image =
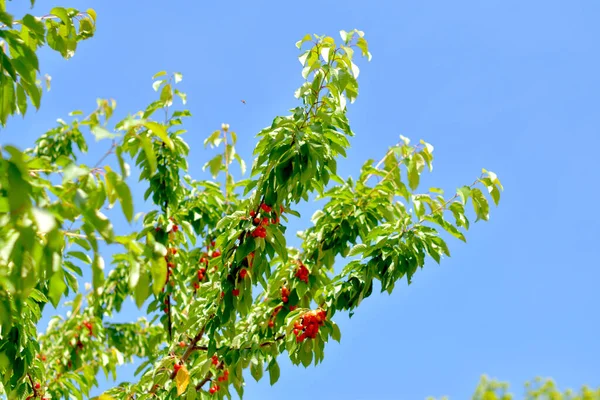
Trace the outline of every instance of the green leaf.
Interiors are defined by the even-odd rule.
[[[99,125],[93,125],[90,130],[93,133],[95,137],[97,142],[103,139],[112,139],[120,136],[119,134],[115,134],[110,132],[105,128]]]
[[[143,271],[140,276],[137,284],[135,288],[135,301],[138,308],[141,308],[144,303],[150,294],[150,279],[148,273],[145,271]]]
[[[152,76],[152,80],[154,80],[159,77],[167,75],[167,72],[165,71],[160,71],[158,72],[154,75]]]
[[[357,244],[351,248],[348,254],[349,258],[350,257],[354,256],[363,252],[367,247],[365,244]]]
[[[216,141],[219,137],[220,139],[221,132],[220,130],[216,130],[204,140],[204,144],[205,148],[209,145],[211,145],[211,147],[216,145]]]
[[[458,189],[457,188],[457,193],[461,199],[462,203],[465,204],[466,204],[467,200],[471,195],[471,188],[468,186],[464,186]]]
[[[487,200],[479,188],[473,188],[471,191],[471,197],[473,205],[474,210],[477,216],[476,221],[483,220],[487,221],[489,218],[489,205]]]
[[[341,332],[338,325],[337,324],[332,322],[332,328],[331,337],[336,341],[339,343],[341,339]]]
[[[66,283],[64,281],[63,271],[60,270],[53,274],[49,282],[48,287],[48,296],[51,302],[56,309],[64,292],[67,287]]]
[[[165,144],[170,150],[174,150],[174,146],[173,142],[169,136],[164,126],[158,123],[151,121],[143,121],[143,125],[162,140]]]
[[[240,155],[236,153],[235,156],[235,158],[238,162],[240,166],[242,176],[243,175],[246,173],[246,164],[244,160],[242,159]]]
[[[153,294],[158,295],[166,284],[167,270],[167,265],[165,259],[162,257],[152,260],[151,264],[152,284]]]
[[[409,186],[413,191],[417,189],[418,188],[420,179],[420,175],[414,158],[413,157],[409,163],[407,172],[408,174],[408,178]]]
[[[92,276],[93,286],[96,292],[97,292],[101,289],[105,279],[104,272],[105,265],[103,257],[98,254],[95,254],[94,259],[92,265]]]
[[[203,166],[203,170],[205,170],[207,166],[208,167],[213,178],[216,178],[219,173],[220,172],[223,165],[223,159],[222,155],[218,155],[214,157],[208,162]]]
[[[131,192],[127,184],[121,180],[118,180],[115,188],[118,194],[120,203],[124,214],[129,223],[132,221],[134,211],[133,206],[133,202]]]
[[[280,376],[280,368],[275,358],[269,364],[268,368],[270,377],[270,384],[271,386],[275,384],[278,380]]]
[[[79,178],[86,175],[90,173],[89,167],[82,166],[78,166],[73,163],[64,168],[63,173],[63,184]]]
[[[147,159],[150,170],[150,174],[153,175],[155,174],[157,167],[157,162],[156,155],[154,151],[153,146],[149,138],[145,136],[140,136],[139,138],[143,149],[146,155],[146,159]]]
[[[91,264],[92,262],[92,260],[89,255],[84,253],[80,251],[71,251],[66,254],[69,256],[71,256],[76,258],[87,264]]]
[[[253,360],[250,366],[251,374],[253,377],[257,382],[262,378],[264,369],[264,365],[262,359],[258,360]]]
[[[299,50],[301,48],[304,43],[312,40],[312,36],[310,34],[306,34],[300,41],[296,42],[296,46]]]

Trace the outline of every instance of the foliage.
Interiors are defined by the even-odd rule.
[[[116,366],[141,358],[138,382],[125,382],[106,392],[101,398],[166,398],[183,395],[188,399],[231,397],[233,390],[243,397],[245,370],[259,381],[267,371],[271,385],[279,379],[278,355],[286,353],[294,364],[315,365],[324,359],[325,342],[342,338],[334,319],[337,312],[352,312],[378,287],[390,293],[403,277],[409,282],[430,256],[436,262],[451,254],[445,239],[452,236],[464,241],[470,220],[489,220],[489,199],[498,204],[502,187],[495,173],[484,170],[481,176],[448,197],[437,187],[417,193],[422,172],[432,168],[433,146],[423,141],[414,144],[402,136],[375,166],[373,159],[365,162],[357,179],[342,179],[337,173],[337,157],[345,156],[353,134],[345,113],[358,96],[356,53],[371,59],[363,31],[341,32],[341,43],[328,36],[306,35],[298,44],[304,84],[295,92],[300,104],[260,132],[248,178],[236,181],[231,166],[236,163],[244,176],[247,165],[236,151],[237,136],[226,123],[207,137],[204,146],[222,150],[205,164],[212,180],[195,180],[187,174],[189,148],[183,137],[183,123],[192,113],[174,106],[186,103],[186,95],[178,89],[182,74],[161,72],[152,77],[157,99],[143,110],[109,126],[116,102],[102,99],[87,117],[79,110],[40,137],[32,148],[23,150],[7,145],[0,148],[0,390],[10,398],[82,398],[90,394],[100,370],[116,379]],[[39,108],[41,91],[37,80],[38,62],[35,51],[45,43],[68,59],[79,41],[94,33],[95,13],[55,7],[47,17],[37,18],[27,15],[17,22],[6,12],[4,0],[0,0],[0,36],[9,48],[1,51],[0,118],[3,125],[12,114],[25,112],[28,100]],[[312,217],[313,226],[300,234],[302,248],[293,248],[286,243],[286,223],[290,215],[299,217],[297,205],[316,196],[326,205]],[[118,312],[129,296],[148,316],[129,323],[110,323],[106,320]],[[79,162],[79,157],[88,151],[88,132],[98,141],[111,142],[107,152],[93,167]],[[133,170],[146,188],[144,196],[151,208],[135,215],[130,181]],[[71,308],[67,315],[53,317],[46,332],[39,334],[36,327],[48,303],[56,307],[64,301]],[[124,219],[130,224],[130,233],[116,233],[112,223]],[[90,274],[92,286],[81,291],[80,280]],[[346,259],[345,268],[334,268],[335,259]]]
[[[6,10],[6,0],[0,0],[0,125],[5,126],[9,116],[19,113],[24,116],[28,107],[28,99],[37,110],[40,106],[42,90],[38,75],[39,69],[39,62],[36,52],[40,47],[47,44],[50,48],[58,52],[67,59],[73,56],[79,42],[93,36],[95,29],[96,14],[93,9],[87,10],[84,14],[73,8],[54,7],[47,16],[39,17],[27,14],[17,21]],[[46,84],[49,89],[50,78],[46,76]]]
[[[551,379],[546,379],[538,378],[533,382],[528,382],[525,386],[524,400],[595,400],[600,399],[600,389],[594,390],[584,386],[577,392],[569,389],[565,391],[561,391]],[[511,400],[515,397],[508,392],[509,386],[507,383],[494,380],[490,380],[487,376],[483,376],[480,381],[472,397],[473,400]],[[447,400],[446,396],[441,400]],[[434,400],[432,397],[427,400]]]

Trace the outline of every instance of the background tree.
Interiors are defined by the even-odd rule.
[[[295,92],[301,103],[289,115],[275,118],[272,124],[260,133],[249,178],[236,181],[230,165],[237,162],[243,175],[247,165],[236,152],[237,134],[225,123],[204,141],[208,145],[223,150],[206,164],[215,181],[197,181],[186,175],[188,147],[182,137],[184,119],[192,115],[185,109],[174,109],[176,99],[185,104],[186,97],[176,86],[183,77],[162,72],[155,74],[153,88],[160,94],[145,109],[116,123],[111,130],[108,123],[115,110],[115,102],[102,100],[97,109],[84,118],[76,111],[70,123],[60,121],[58,126],[40,137],[33,148],[24,151],[4,145],[0,166],[0,370],[3,390],[12,398],[81,397],[88,394],[100,369],[115,376],[116,366],[139,356],[146,361],[138,369],[140,380],[115,386],[106,397],[162,398],[185,394],[186,398],[227,398],[234,389],[242,397],[245,369],[258,381],[266,370],[273,385],[279,376],[278,356],[285,352],[294,363],[306,366],[323,361],[325,344],[329,339],[340,340],[340,331],[332,319],[338,311],[352,313],[365,297],[372,295],[374,280],[390,293],[402,277],[409,281],[428,255],[438,262],[450,254],[443,235],[465,240],[464,231],[470,227],[465,207],[469,203],[476,220],[488,220],[489,206],[485,192],[497,204],[502,187],[495,174],[486,171],[469,186],[461,186],[452,197],[435,188],[416,193],[424,167],[431,169],[433,146],[422,141],[415,145],[403,136],[377,163],[369,159],[357,179],[342,179],[336,173],[336,158],[344,155],[352,135],[345,110],[357,98],[359,69],[354,62],[354,52],[371,58],[362,31],[341,32],[341,44],[330,37],[306,35],[298,44],[305,83]],[[85,15],[74,10],[55,9],[43,20],[24,16],[20,31],[2,3],[3,32],[9,50],[2,53],[3,124],[12,113],[25,113],[27,97],[38,106],[39,90],[31,50],[46,42],[69,57],[76,42],[92,34],[95,13],[89,9]],[[324,208],[311,217],[315,225],[301,234],[303,248],[295,249],[286,245],[285,223],[290,215],[300,216],[293,208],[314,194],[327,201]],[[133,170],[147,184],[146,199],[150,199],[155,207],[136,217],[127,179]],[[132,296],[151,318],[128,323],[105,323],[104,318],[118,312],[126,298]],[[108,152],[93,167],[78,163],[78,155],[87,150],[87,129],[98,140],[112,140]],[[37,335],[36,324],[49,301],[55,306],[67,295],[72,311],[66,316],[53,319],[46,334]],[[119,203],[123,216],[132,223],[139,218],[144,227],[127,234],[116,234],[104,210]],[[91,268],[93,288],[79,291],[79,279],[85,268]],[[34,48],[24,43],[32,35],[24,20],[36,23]],[[105,248],[114,252],[108,274],[105,273]],[[347,259],[344,269],[334,268],[335,260]],[[495,385],[482,389],[487,394],[499,390]],[[28,64],[22,72],[13,65]]]

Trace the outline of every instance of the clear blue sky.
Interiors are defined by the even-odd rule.
[[[116,98],[120,116],[137,111],[153,99],[150,77],[159,70],[180,71],[194,117],[187,125],[192,153],[191,174],[203,178],[201,167],[209,156],[201,150],[204,137],[226,121],[240,136],[241,151],[249,162],[255,133],[296,104],[293,93],[302,80],[294,42],[307,33],[336,35],[340,29],[364,29],[373,54],[372,63],[361,62],[360,94],[349,115],[356,135],[347,159],[340,162],[341,175],[355,175],[364,159],[379,159],[400,134],[435,145],[435,167],[425,184],[449,189],[473,181],[483,167],[497,172],[506,188],[499,209],[492,209],[491,222],[478,224],[468,233],[468,245],[451,241],[452,256],[439,266],[432,262],[416,274],[413,285],[400,284],[391,296],[377,294],[366,300],[352,319],[339,318],[343,342],[327,345],[325,362],[318,368],[294,367],[284,361],[280,382],[274,387],[248,379],[246,399],[364,399],[422,399],[429,395],[467,399],[482,373],[510,381],[518,395],[523,382],[538,375],[555,377],[561,387],[600,384],[600,353],[598,312],[600,270],[594,247],[600,237],[600,219],[594,205],[600,195],[598,182],[600,134],[600,56],[598,50],[600,2],[594,1],[439,1],[435,2],[357,1],[288,2],[284,1],[118,1],[40,0],[35,13],[42,14],[54,5],[96,8],[99,20],[97,36],[83,44],[70,62],[43,51],[42,72],[52,75],[53,89],[44,96],[42,110],[23,121],[13,118],[0,140],[25,146],[73,109],[92,110],[97,97]],[[90,158],[97,159],[109,143],[92,146]],[[300,208],[308,218],[314,206]],[[129,378],[134,370],[127,365],[124,377]]]

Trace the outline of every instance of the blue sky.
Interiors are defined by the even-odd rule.
[[[12,118],[0,141],[25,146],[73,109],[92,110],[98,97],[116,98],[120,116],[135,112],[154,99],[150,77],[159,70],[182,71],[193,119],[186,125],[192,150],[191,175],[203,179],[202,166],[208,158],[201,141],[226,121],[240,136],[240,151],[249,163],[256,132],[297,104],[292,94],[302,80],[294,42],[307,33],[336,35],[340,29],[364,29],[373,54],[372,63],[361,62],[360,96],[348,113],[356,136],[346,159],[339,162],[341,176],[355,175],[366,158],[379,159],[401,134],[414,140],[423,139],[435,145],[435,171],[426,177],[425,184],[450,189],[473,181],[484,167],[497,173],[506,188],[499,208],[492,210],[490,223],[477,223],[468,234],[468,244],[451,241],[452,256],[439,266],[430,261],[415,277],[412,285],[400,284],[392,295],[377,294],[366,300],[351,321],[341,316],[342,342],[327,345],[325,362],[317,368],[295,367],[284,361],[280,381],[274,387],[248,379],[246,399],[364,399],[422,399],[430,395],[467,399],[482,373],[512,382],[513,393],[522,394],[522,383],[538,375],[554,377],[562,388],[600,383],[597,305],[600,299],[598,262],[593,249],[600,235],[600,218],[593,204],[600,195],[598,183],[600,132],[600,59],[598,48],[600,3],[593,1],[462,1],[444,2],[356,1],[308,3],[277,1],[105,1],[55,0],[39,2],[34,11],[41,15],[55,5],[97,9],[99,23],[96,37],[83,44],[70,62],[43,50],[42,72],[52,75],[53,89],[43,97],[42,109],[23,120]],[[92,145],[90,160],[99,158],[109,143]],[[315,205],[299,208],[309,218]],[[134,368],[124,367],[124,378],[129,379]]]

